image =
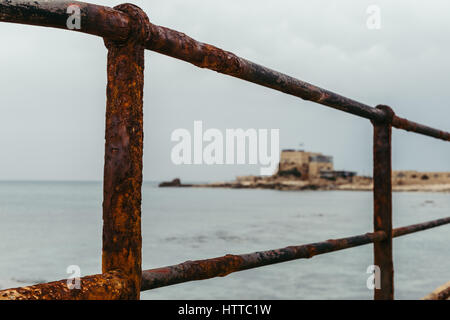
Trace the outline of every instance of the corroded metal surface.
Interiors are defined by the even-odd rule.
[[[450,299],[450,281],[445,284],[441,286],[428,295],[423,298],[423,300],[446,300]]]
[[[128,13],[134,22],[130,38],[123,43],[105,39],[105,44],[108,49],[106,125],[105,161],[104,172],[103,229],[103,249],[102,260],[103,272],[119,269],[131,278],[135,287],[135,299],[139,298],[141,275],[141,196],[142,174],[143,140],[143,103],[144,63],[144,48],[141,44],[143,39],[149,35],[146,27],[147,17],[140,8],[127,4],[114,8]]]
[[[200,67],[209,69],[283,92],[292,95],[372,120],[383,121],[384,114],[377,109],[367,105],[257,64],[209,44],[197,41],[183,33],[147,22],[147,26],[150,30],[149,36],[142,40],[147,49],[185,61]],[[77,31],[117,40],[123,40],[127,38],[131,30],[132,23],[126,14],[110,8],[76,1],[28,1],[13,0],[0,2],[0,21],[11,22],[67,29],[66,25],[67,15],[66,10],[68,5],[73,4],[80,6],[82,14],[82,28]],[[407,120],[396,116],[392,122],[392,126],[401,129],[448,141],[450,141],[450,133]]]
[[[392,230],[391,159],[391,129],[394,127],[440,139],[450,142],[450,133],[419,124],[396,116],[390,108],[383,106],[375,108],[254,63],[211,45],[199,42],[180,32],[152,24],[139,8],[129,4],[121,5],[113,9],[76,1],[33,1],[5,0],[0,2],[0,21],[67,29],[68,5],[77,5],[81,12],[81,28],[73,30],[103,37],[108,50],[108,72],[103,215],[104,222],[103,245],[103,275],[84,277],[84,287],[78,291],[67,291],[63,281],[1,291],[0,298],[12,299],[139,299],[139,287],[144,290],[192,280],[206,279],[239,271],[294,259],[309,258],[316,255],[374,242],[375,263],[381,267],[382,290],[375,290],[375,299],[393,299],[392,236],[399,236],[449,223],[450,218],[446,218]],[[141,287],[141,242],[140,209],[141,197],[143,132],[142,127],[144,48],[148,49],[209,69],[372,120],[374,129],[374,233],[300,246],[296,246],[244,255],[231,255],[207,260],[189,261],[179,265],[151,270],[143,271]]]
[[[80,279],[80,288],[68,289],[67,280],[63,280],[47,283],[24,287],[8,289],[0,291],[0,300],[107,300],[128,299],[135,295],[133,286],[129,279],[118,271],[114,271],[104,274],[87,276]]]
[[[369,233],[352,237],[332,240],[298,246],[292,246],[284,248],[241,255],[229,255],[205,260],[189,261],[176,265],[156,269],[148,270],[142,272],[142,283],[141,290],[146,290],[175,284],[195,280],[202,280],[220,276],[222,277],[234,272],[240,271],[272,264],[304,258],[310,258],[314,256],[330,252],[341,250],[366,244],[383,240],[386,235],[382,232]]]
[[[197,41],[183,33],[167,28],[151,24],[151,35],[146,44],[147,49],[185,61],[201,68],[205,68],[267,87],[308,100],[372,120],[380,121],[384,119],[385,114],[378,109],[340,95],[265,67],[237,56],[233,53],[223,50],[212,45]],[[395,116],[392,122],[393,127],[444,140],[450,141],[450,133],[423,125]]]
[[[450,223],[450,217],[445,217],[447,218],[443,218],[423,223],[416,224],[399,228],[394,229],[393,232],[393,237],[397,237],[421,231],[440,226],[445,225]]]
[[[427,126],[402,118],[394,116],[392,123],[393,126],[399,129],[403,129],[404,130],[421,134],[439,139],[446,141],[450,141],[450,133]]]
[[[74,29],[71,31],[76,31],[117,40],[126,40],[130,32],[130,20],[127,14],[117,10],[107,7],[76,1],[32,1],[9,0],[5,1],[0,1],[0,21],[50,27],[69,30],[67,26],[67,21],[70,15],[66,12],[70,5],[75,5],[79,7],[81,11],[81,29]]]
[[[244,270],[301,258],[309,258],[315,255],[380,241],[386,238],[384,232],[379,232],[359,236],[294,247],[289,247],[281,249],[241,255],[229,255],[212,259],[194,261],[190,261],[177,265],[142,271],[142,291],[189,281],[206,279],[221,276],[225,276],[231,273]],[[37,285],[29,287],[17,288],[0,291],[0,299],[124,299],[130,294],[135,294],[130,290],[131,286],[126,282],[126,278],[117,271],[113,271],[107,274],[84,277],[81,282],[82,286],[81,290],[67,290],[66,280]],[[393,238],[424,230],[444,225],[450,223],[450,217],[399,228],[393,229]],[[100,288],[96,289],[94,285],[95,281],[99,281]],[[103,290],[107,290],[108,294],[103,296]],[[126,291],[121,295],[120,290]],[[292,255],[297,251],[297,256]]]
[[[373,174],[374,216],[374,232],[382,231],[388,236],[382,241],[374,243],[374,264],[380,268],[381,288],[374,289],[374,298],[377,300],[393,300],[394,294],[392,244],[392,188],[391,175],[392,171],[391,158],[391,137],[392,129],[391,125],[394,114],[391,108],[379,105],[377,108],[384,111],[386,116],[384,121],[373,121],[374,130],[373,161]]]
[[[209,69],[267,87],[307,100],[313,101],[321,104],[369,119],[380,119],[384,116],[379,110],[337,94],[265,67],[239,57],[233,53],[223,50],[212,45],[197,41],[183,33],[167,28],[151,24],[151,35],[146,44],[147,49],[185,61],[200,67]]]
[[[346,238],[298,246],[293,246],[281,249],[253,253],[240,255],[228,255],[216,258],[203,260],[189,261],[176,265],[142,271],[142,283],[141,290],[143,291],[190,281],[207,279],[220,276],[222,277],[231,273],[273,264],[304,258],[311,258],[312,256],[362,245],[380,242],[387,238],[383,230],[378,232]],[[445,218],[413,225],[397,228],[393,230],[393,237],[397,237],[447,224],[450,224],[450,217]]]

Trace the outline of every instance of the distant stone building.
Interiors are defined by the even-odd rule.
[[[356,172],[340,171],[334,171],[333,162],[333,157],[331,156],[324,155],[320,153],[307,152],[302,150],[296,150],[288,149],[281,152],[279,167],[277,174],[279,176],[294,176],[302,180],[322,178],[327,179],[335,179],[339,177],[346,178],[356,175]]]
[[[392,178],[394,185],[399,185],[420,184],[446,184],[450,183],[450,172],[421,172],[415,171],[409,170],[411,171],[393,171]]]

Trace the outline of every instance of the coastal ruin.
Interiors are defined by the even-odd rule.
[[[281,176],[295,176],[301,180],[318,179],[323,178],[321,179],[335,180],[338,178],[350,178],[356,175],[356,172],[348,171],[335,171],[333,164],[333,157],[319,153],[308,152],[301,150],[286,149],[281,152],[280,161],[276,175]]]
[[[301,150],[286,149],[281,152],[280,160],[277,172],[271,176],[238,176],[235,181],[215,182],[207,184],[184,184],[177,178],[169,182],[162,182],[159,187],[206,187],[272,189],[281,190],[363,190],[369,191],[373,189],[373,182],[372,177],[357,175],[356,171],[335,170],[332,156],[320,153]],[[429,191],[450,192],[450,172],[423,172],[408,170],[410,171],[393,171],[392,176],[392,185],[394,191]]]

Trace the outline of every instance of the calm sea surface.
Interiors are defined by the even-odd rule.
[[[145,183],[143,187],[142,225],[143,229],[143,265],[145,269],[180,263],[188,260],[210,258],[230,253],[247,253],[359,234],[372,230],[372,194],[368,192],[318,191],[294,191],[176,188],[157,188],[155,183]],[[101,272],[102,184],[95,182],[0,182],[0,289],[67,278],[66,268],[70,265],[79,265],[83,276]],[[232,274],[227,277],[181,284],[144,292],[141,299],[371,299],[373,293],[366,288],[366,268],[372,264],[372,245],[368,245],[333,253]],[[394,239],[396,299],[418,299],[450,279],[450,251],[449,247],[450,225]],[[450,211],[450,193],[394,193],[394,227],[402,226],[448,216]]]

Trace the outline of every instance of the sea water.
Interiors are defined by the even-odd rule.
[[[349,191],[291,191],[201,188],[158,188],[157,183],[149,182],[143,184],[142,216],[143,256],[143,268],[148,269],[180,263],[189,260],[212,258],[230,253],[237,254],[274,249],[366,233],[372,230],[373,201],[371,192]],[[79,266],[82,276],[101,272],[102,210],[102,184],[98,182],[0,182],[0,288],[14,287],[68,278],[67,267],[73,265]],[[367,287],[367,268],[373,264],[373,245],[367,245],[332,253],[230,274],[226,277],[186,283],[142,292],[141,299],[371,299],[373,294]],[[450,225],[448,225],[394,239],[395,295],[397,299],[419,299],[450,279]],[[393,212],[394,228],[449,216],[450,208],[450,195],[446,193],[393,193]]]

